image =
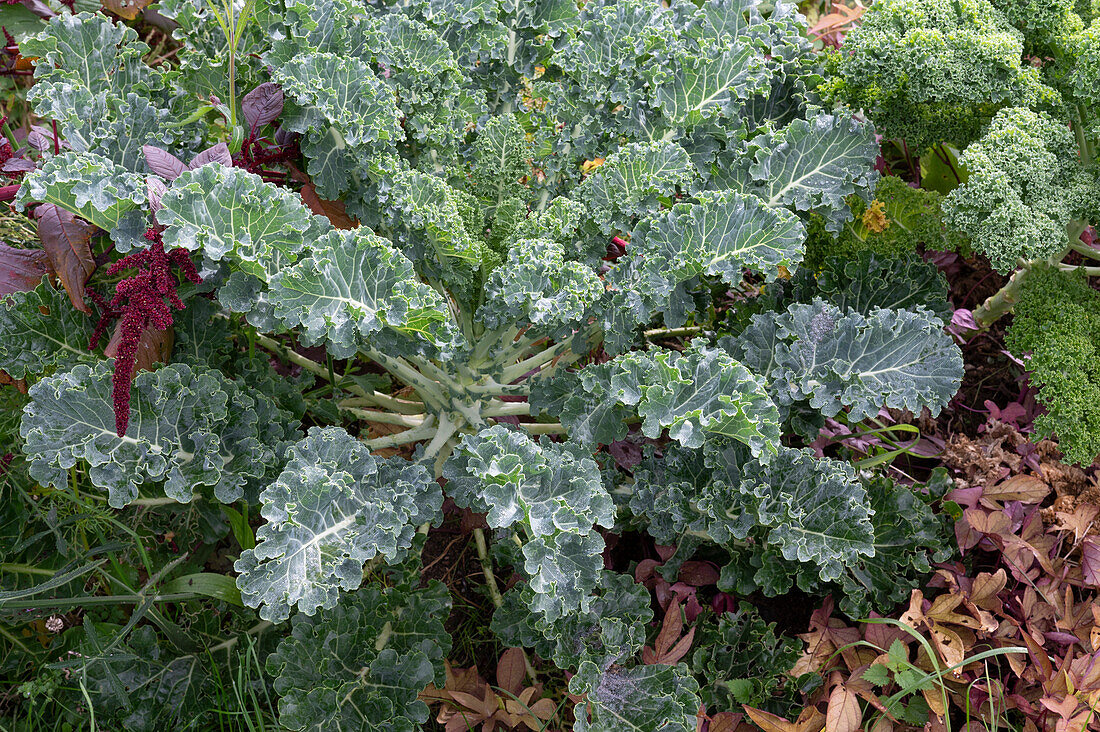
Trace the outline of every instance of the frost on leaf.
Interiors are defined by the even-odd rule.
[[[404,558],[419,524],[435,520],[443,502],[440,487],[423,466],[400,459],[376,459],[367,447],[340,428],[313,428],[306,437],[288,449],[288,463],[276,481],[261,492],[262,514],[268,522],[256,531],[257,548],[244,551],[234,567],[239,574],[237,584],[247,605],[260,608],[261,618],[278,622],[286,619],[294,606],[308,616],[322,608],[331,608],[338,602],[340,589],[353,590],[363,582],[363,563],[381,555],[389,564]]]
[[[585,661],[569,684],[570,692],[577,695],[586,694],[586,699],[575,707],[576,722],[574,732],[694,732],[696,728],[696,714],[700,705],[698,694],[699,686],[684,664],[673,666],[661,664],[645,665],[627,669],[616,667],[603,671],[590,661]]]
[[[559,417],[573,438],[586,445],[610,443],[625,436],[627,429],[622,419],[633,412],[642,418],[642,431],[647,437],[657,438],[665,428],[671,437],[687,447],[698,448],[709,438],[720,435],[731,437],[748,445],[762,459],[776,452],[779,441],[779,417],[775,405],[766,393],[763,380],[723,352],[710,347],[701,339],[696,339],[682,352],[656,350],[631,352],[604,364],[594,365],[538,388],[532,398],[533,405]]]
[[[895,310],[873,308],[866,314],[842,310],[817,298],[812,303],[791,305],[785,313],[769,313],[753,316],[753,324],[738,338],[723,341],[734,355],[761,373],[765,373],[780,404],[788,404],[804,398],[828,417],[849,406],[853,422],[875,415],[883,406],[919,412],[926,406],[935,417],[956,393],[962,378],[962,357],[958,348],[943,330],[943,321],[925,309]]]

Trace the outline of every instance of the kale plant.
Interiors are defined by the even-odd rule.
[[[144,66],[144,46],[131,29],[89,14],[61,15],[23,49],[39,59],[33,96],[38,114],[56,120],[65,146],[27,175],[16,202],[54,205],[104,230],[118,253],[147,280],[92,279],[141,298],[108,302],[101,315],[121,318],[114,362],[88,347],[92,323],[48,282],[9,297],[0,311],[0,369],[33,382],[20,428],[30,472],[41,484],[63,488],[76,468],[119,510],[144,497],[258,508],[264,522],[233,564],[241,599],[268,623],[292,623],[268,664],[288,729],[409,730],[427,719],[416,692],[443,679],[445,592],[383,577],[384,567],[415,561],[423,532],[441,519],[444,499],[484,515],[492,536],[475,531],[497,633],[572,672],[577,730],[695,730],[701,690],[691,666],[638,663],[651,611],[645,588],[604,568],[604,530],[641,526],[659,542],[723,558],[721,587],[738,593],[840,592],[851,614],[897,598],[898,577],[925,571],[942,546],[937,522],[916,494],[804,447],[829,416],[855,425],[887,408],[937,414],[955,393],[962,375],[962,355],[944,331],[946,284],[933,267],[909,256],[826,257],[816,272],[801,270],[809,220],[834,235],[873,199],[879,150],[872,125],[843,108],[825,108],[817,92],[824,71],[791,4],[750,0],[590,0],[581,7],[570,0],[263,1],[246,3],[251,22],[228,21],[202,0],[164,0],[159,11],[179,24],[179,66]],[[155,673],[147,636],[133,635],[130,655],[102,660],[93,691],[131,710],[113,675]],[[489,537],[526,580],[502,595],[492,571]],[[131,373],[141,346],[175,333],[165,364]],[[326,385],[303,400],[300,385],[276,374],[264,350]],[[640,462],[622,467],[612,458],[623,445],[645,443]],[[693,660],[701,676],[730,663],[717,652]]]
[[[863,109],[886,136],[902,138],[921,155],[961,149],[959,182],[942,201],[943,221],[953,234],[965,237],[998,271],[1011,276],[1006,285],[973,313],[977,323],[986,327],[1019,305],[1021,320],[1010,329],[1009,343],[1024,357],[1046,412],[1037,422],[1037,437],[1057,436],[1066,458],[1088,465],[1100,452],[1100,419],[1095,354],[1100,342],[1089,318],[1069,318],[1093,299],[1075,278],[1100,276],[1100,256],[1091,227],[1098,221],[1100,193],[1096,155],[1100,123],[1095,113],[1100,69],[1100,22],[1092,4],[1067,0],[1024,2],[1015,0],[880,0],[865,14],[862,24],[850,34],[835,64],[838,76],[828,82],[831,94]],[[1039,313],[1052,317],[1039,328],[1033,318]]]

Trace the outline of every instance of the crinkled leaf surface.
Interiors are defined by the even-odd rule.
[[[464,438],[452,457],[444,466],[444,475],[448,481],[448,492],[460,506],[486,513],[489,526],[496,528],[505,528],[522,521],[536,537],[561,532],[588,533],[596,523],[609,528],[613,522],[613,506],[600,478],[598,465],[583,450],[573,445],[534,441],[523,432],[496,425]]]
[[[16,198],[16,205],[24,207],[33,202],[52,203],[89,221],[100,228],[110,231],[120,224],[125,214],[146,202],[146,187],[144,178],[96,154],[84,152],[66,152],[48,159],[36,170],[26,175]]]
[[[388,329],[405,336],[422,339],[433,345],[446,346],[460,336],[449,315],[447,305],[439,293],[419,280],[410,261],[385,240],[362,226],[352,230],[333,230],[312,244],[311,255],[295,264],[284,268],[273,277],[271,296],[276,316],[289,327],[299,327],[304,343],[323,343],[334,357],[346,358],[365,348],[379,330]]]
[[[686,185],[696,174],[687,153],[679,146],[670,142],[638,144],[629,145],[608,157],[602,166],[580,186],[575,196],[588,206],[590,215],[596,224],[606,235],[617,229],[629,229],[632,218],[658,209],[660,196],[673,197],[679,185]]]
[[[339,604],[311,616],[300,612],[293,617],[290,633],[267,660],[267,671],[275,677],[274,688],[279,695],[279,724],[287,730],[332,730],[336,732],[405,732],[419,729],[429,718],[428,707],[417,696],[430,683],[443,684],[443,660],[449,652],[452,639],[443,626],[450,609],[450,597],[444,584],[432,581],[425,589],[415,589],[406,582],[387,589],[373,583],[343,597]]]
[[[676,286],[692,277],[702,274],[718,276],[729,285],[735,287],[741,283],[745,270],[761,274],[769,281],[775,280],[783,266],[792,269],[801,261],[805,236],[803,224],[789,211],[768,206],[758,197],[729,191],[700,193],[698,203],[678,203],[670,210],[645,219],[634,230],[631,237],[630,258],[616,284],[621,287],[636,290],[646,299],[667,300]]]
[[[708,436],[723,435],[745,442],[759,457],[775,453],[779,442],[778,411],[765,390],[763,381],[739,363],[698,338],[682,352],[663,351],[633,352],[619,356],[607,363],[589,367],[565,378],[566,383],[559,386],[540,387],[532,398],[533,405],[559,417],[573,438],[585,444],[608,444],[626,435],[623,417],[634,411],[641,419],[645,436],[656,438],[667,428],[671,437],[687,447],[700,448]]]
[[[126,434],[120,438],[115,431],[111,380],[113,363],[102,362],[94,366],[78,364],[70,370],[39,381],[30,389],[31,403],[26,406],[20,430],[33,477],[47,485],[67,486],[67,471],[81,459],[89,465],[88,478],[95,485],[108,491],[111,506],[121,508],[136,497],[138,486],[147,481],[165,481],[165,493],[183,503],[190,500],[196,485],[215,485],[220,481],[223,465],[218,430],[226,418],[228,398],[220,374],[176,364],[150,372],[141,372],[134,378],[131,401],[131,417]]]
[[[545,616],[530,609],[536,601],[533,588],[518,585],[503,595],[504,605],[494,612],[491,628],[496,636],[506,645],[534,649],[540,657],[550,659],[560,668],[576,668],[583,660],[591,660],[601,667],[629,658],[642,649],[646,640],[645,629],[653,615],[649,591],[628,575],[605,570],[600,573],[600,579],[593,598],[585,610],[566,614],[554,621],[548,621]]]
[[[232,502],[240,498],[245,488],[266,475],[278,461],[282,444],[296,427],[292,418],[243,384],[230,381],[219,372],[180,363],[136,374],[131,391],[131,417],[126,434],[120,438],[115,431],[112,386],[113,362],[101,362],[93,366],[81,364],[34,384],[30,392],[31,402],[25,409],[21,429],[32,474],[45,485],[66,486],[67,470],[81,460],[88,464],[88,476],[93,484],[108,491],[109,504],[119,509],[134,499],[141,483],[164,481],[164,493],[178,502],[189,502],[201,486],[210,486],[219,501]]]
[[[67,295],[44,280],[34,290],[12,293],[0,299],[0,369],[17,379],[40,374],[52,368],[64,369],[78,362],[95,358],[88,348],[88,341],[91,334],[91,323],[87,316],[73,308]]]
[[[948,285],[946,279],[935,265],[924,261],[914,252],[903,252],[892,256],[864,250],[853,257],[827,257],[816,274],[803,267],[794,278],[793,298],[801,302],[810,302],[816,296],[828,301],[842,311],[850,309],[866,314],[877,308],[901,310],[923,307],[933,312],[945,322],[950,320],[952,309],[948,299]]]
[[[586,607],[602,566],[603,540],[592,525],[612,526],[614,522],[613,504],[602,482],[598,466],[583,449],[575,445],[532,441],[526,434],[497,425],[465,437],[442,468],[448,483],[448,492],[458,505],[486,513],[489,526],[503,528],[521,522],[531,540],[524,545],[525,568],[534,592],[531,609],[544,613],[549,621]]]
[[[726,341],[732,353],[767,376],[780,402],[788,404],[799,399],[809,399],[813,407],[832,417],[844,407],[850,407],[850,416],[855,422],[874,415],[884,406],[918,412],[926,406],[935,417],[956,393],[962,378],[962,354],[943,328],[943,322],[925,309],[903,310],[872,309],[867,315],[851,311],[843,312],[835,306],[816,298],[812,303],[791,305],[786,313],[769,313],[753,316],[753,324],[738,339]],[[774,344],[774,353],[767,352],[768,343]]]
[[[229,260],[246,272],[266,282],[283,267],[293,262],[312,239],[331,227],[325,218],[312,216],[299,197],[288,190],[264,183],[260,178],[239,168],[208,164],[181,174],[161,198],[161,208],[157,213],[157,221],[165,227],[163,237],[166,247],[177,247],[200,252],[213,261]]]
[[[533,325],[553,332],[563,326],[567,333],[580,324],[589,309],[604,293],[604,286],[592,268],[566,259],[564,248],[559,242],[545,239],[521,239],[513,244],[508,260],[491,274],[485,286],[485,303],[478,311],[478,318],[490,328],[499,328],[521,320],[530,321]]]
[[[826,217],[830,231],[836,231],[851,215],[844,198],[857,193],[868,196],[878,178],[873,166],[879,151],[872,126],[849,117],[820,114],[809,120],[796,119],[779,131],[766,133],[752,140],[748,148],[753,160],[741,182],[744,190],[754,192],[770,205],[790,206],[799,211],[815,211]]]
[[[435,520],[443,501],[440,488],[423,466],[400,459],[376,459],[363,444],[340,428],[313,428],[306,437],[289,449],[287,465],[276,481],[261,493],[262,513],[268,523],[256,530],[257,548],[244,551],[234,566],[239,575],[237,584],[247,605],[260,608],[260,617],[277,622],[286,619],[295,605],[306,616],[337,605],[340,589],[353,590],[363,582],[363,563],[381,554],[390,564],[405,556],[418,524]]]
[[[699,708],[698,685],[684,664],[673,666],[661,664],[638,666],[630,669],[617,667],[602,672],[592,661],[582,663],[577,674],[570,680],[569,689],[574,694],[587,694],[588,714],[585,703],[578,704],[575,710],[577,720],[574,726],[575,732],[693,732],[696,728],[696,714]]]

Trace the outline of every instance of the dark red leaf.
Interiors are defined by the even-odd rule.
[[[147,193],[151,209],[154,215],[162,208],[161,203],[162,196],[167,192],[168,188],[166,184],[158,178],[147,178]]]
[[[136,343],[134,355],[134,371],[151,370],[155,363],[168,363],[174,341],[174,328],[162,330],[150,325],[143,330]],[[109,358],[114,358],[118,356],[122,338],[122,327],[123,321],[119,320],[110,340],[104,350],[104,354]]]
[[[276,83],[266,82],[261,84],[244,96],[242,100],[242,109],[245,119],[252,131],[276,120],[282,112],[284,104],[284,98],[282,90]]]
[[[142,148],[148,166],[151,172],[164,178],[169,181],[173,181],[188,169],[187,165],[169,152],[154,146],[147,145]]]
[[[229,167],[233,165],[232,157],[226,144],[224,143],[219,143],[197,154],[192,160],[188,166],[192,169],[196,169],[208,163],[214,162]]]
[[[19,291],[33,290],[41,281],[44,275],[53,274],[48,255],[42,250],[15,249],[0,242],[0,297]]]
[[[678,577],[679,581],[684,583],[693,587],[704,587],[716,584],[719,578],[719,571],[711,562],[688,560],[682,566]]]
[[[308,208],[315,214],[328,218],[335,228],[342,229],[353,229],[359,225],[357,221],[346,213],[343,202],[323,200],[318,196],[314,187],[310,182],[301,188],[301,198]]]
[[[74,308],[91,315],[91,310],[85,303],[85,285],[96,268],[90,242],[96,227],[71,213],[53,204],[46,203],[38,206],[33,213],[38,220],[38,233],[44,249],[68,294]]]

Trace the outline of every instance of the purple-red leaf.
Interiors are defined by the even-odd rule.
[[[172,182],[188,169],[187,165],[169,152],[155,146],[145,145],[142,149],[149,169],[155,174]]]
[[[190,169],[196,169],[208,163],[215,162],[228,167],[232,167],[233,161],[227,145],[223,142],[213,146],[197,154],[190,163]]]
[[[13,157],[6,160],[0,168],[4,173],[20,173],[32,171],[36,169],[35,163],[23,157]]]
[[[46,203],[38,206],[34,214],[38,221],[38,234],[43,247],[68,294],[73,307],[90,315],[92,310],[85,303],[85,285],[96,267],[90,241],[96,227],[71,213],[53,204]]]
[[[147,195],[150,203],[150,207],[154,215],[162,208],[161,201],[162,196],[167,192],[168,187],[163,181],[158,178],[147,178]]]
[[[15,249],[0,242],[0,297],[19,291],[26,291],[33,290],[41,281],[44,276],[52,273],[49,257],[43,250],[37,250]]]
[[[277,84],[270,82],[266,82],[261,84],[244,96],[242,106],[243,115],[251,130],[255,130],[277,119],[283,110],[284,102],[283,92]]]

